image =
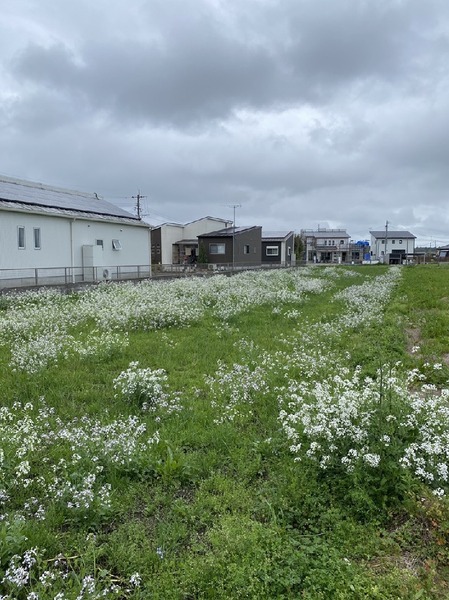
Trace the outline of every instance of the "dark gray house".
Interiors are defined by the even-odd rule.
[[[281,265],[288,265],[292,263],[292,256],[294,256],[294,231],[268,231],[262,233],[262,263],[265,263]]]
[[[252,226],[248,227],[230,227],[200,235],[198,236],[199,250],[199,261],[204,253],[208,263],[217,264],[228,264],[251,265],[261,263],[262,231],[262,227],[258,226]]]

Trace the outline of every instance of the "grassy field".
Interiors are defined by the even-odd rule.
[[[138,599],[441,599],[449,597],[449,320],[449,269],[440,266],[374,267],[319,267],[134,285],[102,285],[82,294],[65,296],[48,291],[0,297],[1,402],[0,407],[0,599],[57,600],[105,598]]]

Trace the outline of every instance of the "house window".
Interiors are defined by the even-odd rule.
[[[385,240],[383,238],[381,241],[382,244],[385,244]]]
[[[278,256],[279,254],[279,247],[277,246],[267,246],[266,249],[266,255],[269,256]]]
[[[403,242],[403,241],[401,238],[399,241],[399,244],[402,244]]]
[[[324,243],[325,246],[327,246],[327,240],[325,240]]]
[[[394,238],[392,241],[392,244],[395,244],[396,240]]]
[[[25,227],[23,226],[19,226],[17,232],[18,230],[18,248],[21,249],[25,249]]]
[[[244,253],[245,254],[249,254],[250,252],[250,246],[248,245],[244,245],[243,249]]]
[[[99,246],[101,246],[102,249],[104,249],[104,243],[102,239],[97,239],[96,241],[96,245]]]
[[[287,252],[288,256],[291,256],[292,252],[292,251],[291,247],[288,247]]]
[[[117,239],[113,239],[112,242],[112,246],[113,250],[121,250],[122,248],[121,241]]]
[[[34,250],[35,249],[41,249],[41,232],[40,228],[33,228]]]
[[[344,244],[344,240],[340,240],[340,245],[343,245]]]
[[[210,245],[209,243],[209,253],[212,255],[224,255],[225,253],[225,244],[215,244],[211,243]]]

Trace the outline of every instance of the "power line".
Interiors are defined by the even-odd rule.
[[[136,199],[136,213],[138,218],[140,219],[142,218],[141,211],[141,205],[140,203],[141,199],[145,198],[148,196],[143,196],[140,194],[140,190],[139,190],[136,196],[133,196],[130,198],[135,199]]]

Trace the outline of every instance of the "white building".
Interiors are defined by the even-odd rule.
[[[317,230],[301,230],[301,236],[304,241],[306,262],[331,263],[343,263],[352,259],[351,250],[350,237],[345,229],[334,229],[320,228]]]
[[[150,227],[131,214],[101,199],[97,195],[62,189],[32,182],[0,177],[0,279],[4,285],[5,280],[19,278],[41,278],[45,269],[47,278],[72,282],[85,280],[118,278],[127,271],[150,272]]]
[[[152,263],[157,264],[167,265],[176,264],[183,264],[185,259],[189,259],[192,256],[198,256],[198,236],[204,234],[231,226],[233,221],[207,216],[185,224],[169,223],[165,223],[152,229]]]
[[[415,251],[415,243],[416,237],[410,232],[405,230],[399,231],[383,231],[370,231],[371,237],[371,255],[374,260],[378,260],[385,263],[392,264],[401,264],[413,255]]]

